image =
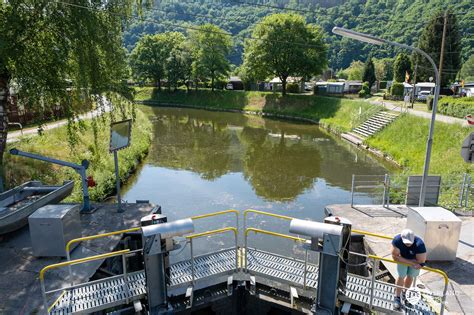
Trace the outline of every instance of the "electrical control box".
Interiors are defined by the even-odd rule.
[[[66,245],[70,240],[81,237],[80,214],[80,205],[64,204],[59,204],[55,205],[47,205],[36,210],[28,219],[33,252],[34,256],[41,257],[46,257],[55,256],[66,257]],[[76,243],[70,248],[72,249],[80,243]]]

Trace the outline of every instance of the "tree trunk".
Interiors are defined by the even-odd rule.
[[[158,78],[158,79],[156,83],[157,86],[159,91],[161,91],[161,78]]]
[[[3,192],[4,184],[3,186],[4,173],[3,162],[3,158],[6,147],[6,143],[8,131],[8,116],[7,112],[9,87],[9,81],[8,77],[0,76],[0,192]]]
[[[282,84],[282,95],[285,96],[286,96],[286,88],[287,82],[287,78],[286,76],[281,78]]]
[[[198,89],[198,80],[195,80],[195,90],[197,93]]]
[[[211,90],[214,91],[214,75],[212,75],[211,78]]]

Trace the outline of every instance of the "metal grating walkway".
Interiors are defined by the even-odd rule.
[[[128,283],[129,291],[127,291],[123,275],[92,282],[70,289],[64,290],[63,293],[50,311],[50,314],[81,314],[95,312],[119,305],[126,304],[127,302],[143,298],[146,293],[145,275],[144,271],[140,271],[128,274]],[[195,280],[232,272],[236,271],[236,250],[233,248],[201,256],[197,256],[194,260],[195,265]],[[170,283],[171,287],[183,284],[188,284],[192,281],[191,261],[187,260],[171,265],[170,270],[171,276]]]
[[[145,275],[143,271],[128,274],[128,292],[122,276],[114,277],[87,283],[72,289],[65,290],[51,310],[50,314],[92,313],[145,297],[146,292]],[[249,273],[255,274],[281,282],[302,286],[304,282],[304,261],[294,259],[254,249],[248,249],[247,266]],[[234,248],[196,257],[194,261],[196,280],[234,272],[236,268],[236,253]],[[347,301],[355,305],[366,307],[370,306],[371,280],[360,276],[348,275],[346,291],[338,297],[343,301]],[[393,303],[395,287],[376,280],[373,303],[374,309],[386,313],[401,313],[394,310]],[[192,278],[191,261],[188,260],[171,265],[171,287],[190,283]],[[405,310],[406,314],[421,315],[436,314],[428,304],[422,300],[414,306]],[[306,285],[310,288],[317,288],[317,266],[307,263]]]
[[[265,277],[270,277],[280,282],[286,282],[303,286],[304,282],[304,261],[294,259],[258,250],[248,248],[247,268],[249,272],[261,275]],[[317,265],[307,264],[306,286],[316,288],[317,284]]]

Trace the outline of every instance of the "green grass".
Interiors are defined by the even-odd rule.
[[[87,173],[93,176],[97,183],[96,187],[90,189],[91,200],[100,201],[114,192],[115,186],[115,179],[113,155],[108,152],[110,132],[109,127],[110,121],[107,117],[105,120],[98,120],[98,131],[97,138],[95,142],[90,120],[84,121],[84,126],[78,134],[78,142],[72,149],[68,144],[67,126],[63,126],[47,131],[42,136],[24,137],[18,142],[9,145],[8,150],[13,147],[22,150],[76,163],[80,163],[84,159],[88,159],[91,163]],[[78,201],[82,200],[82,195],[79,175],[70,168],[55,165],[22,157],[12,156],[6,152],[4,159],[6,183],[8,187],[13,187],[29,180],[40,180],[49,184],[59,184],[68,179],[75,179],[74,191],[67,201]],[[137,109],[137,116],[132,128],[131,146],[119,152],[120,179],[125,180],[147,154],[151,140],[152,124],[144,113]]]
[[[283,98],[280,93],[248,91],[213,91],[207,90],[191,91],[187,93],[183,90],[172,92],[163,91],[159,93],[154,88],[136,88],[135,100],[148,104],[174,104],[220,110],[239,110],[282,115],[298,118],[312,119],[337,132],[349,131],[356,126],[370,114],[380,109],[364,101],[358,101],[342,98],[307,95],[290,94]]]

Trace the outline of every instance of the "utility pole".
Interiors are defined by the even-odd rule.
[[[444,20],[442,37],[441,48],[439,65],[440,85],[441,83],[442,72],[443,68],[444,54],[445,41],[447,25],[447,15],[448,11],[446,10],[444,14]]]

